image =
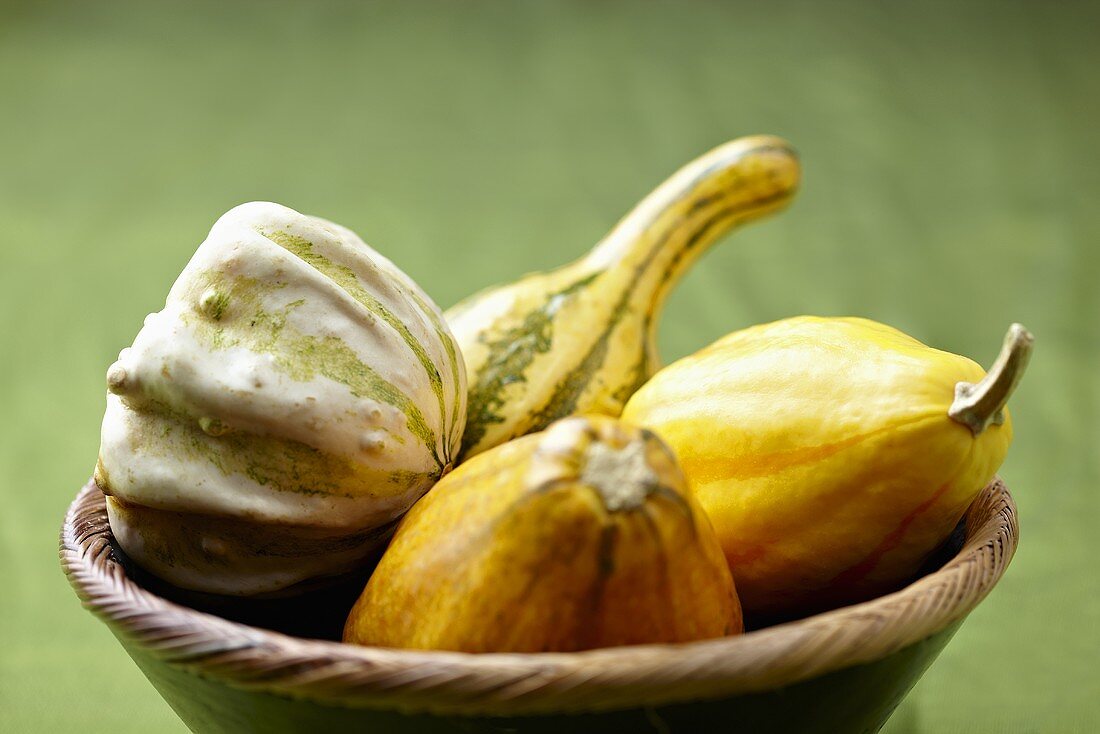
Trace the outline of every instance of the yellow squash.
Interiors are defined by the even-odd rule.
[[[1011,422],[1004,406],[1025,366],[1033,339],[1017,324],[1010,329],[1000,357],[988,375],[970,359],[928,347],[894,329],[865,319],[800,317],[745,329],[665,368],[635,394],[624,410],[623,419],[655,430],[675,452],[696,497],[709,515],[731,567],[746,612],[783,615],[809,611],[874,596],[904,583],[948,536],[974,498],[1002,463],[1012,436]]]
[[[714,242],[733,227],[783,208],[791,200],[801,175],[797,158],[787,142],[773,136],[752,136],[725,143],[684,167],[632,210],[586,257],[551,272],[531,274],[513,283],[490,288],[459,303],[445,314],[466,362],[469,379],[468,416],[461,457],[468,457],[516,437],[543,429],[553,421],[572,414],[591,413],[618,416],[626,400],[659,366],[655,342],[656,326],[665,296],[690,265]]]
[[[669,449],[650,432],[623,425],[615,419],[597,416],[559,421],[544,432],[517,439],[471,459],[441,481],[409,512],[346,622],[344,641],[366,645],[479,652],[567,651],[639,643],[681,642],[741,632],[740,609],[729,570],[706,516],[686,491],[685,481]]]

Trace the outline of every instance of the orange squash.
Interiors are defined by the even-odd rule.
[[[684,642],[741,632],[741,611],[729,570],[708,518],[686,490],[686,482],[670,450],[652,433],[604,416],[564,418],[543,432],[516,439],[474,457],[443,479],[409,512],[349,616],[344,633],[344,642],[391,647],[484,652],[570,651],[627,644]]]

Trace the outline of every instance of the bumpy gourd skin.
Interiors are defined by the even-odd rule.
[[[466,388],[464,366],[440,311],[410,279],[346,228],[274,204],[258,202],[237,207],[220,218],[172,288],[163,311],[150,315],[134,342],[108,371],[108,396],[96,482],[108,497],[108,512],[116,539],[137,562],[180,587],[226,594],[270,593],[317,575],[335,574],[353,566],[379,542],[385,528],[454,464],[464,424]]]
[[[722,145],[684,167],[638,205],[585,258],[548,273],[539,273],[477,293],[445,312],[467,364],[470,383],[468,420],[462,450],[463,459],[519,436],[542,429],[555,420],[574,414],[618,415],[629,396],[659,368],[655,331],[664,299],[676,282],[704,251],[730,229],[781,209],[792,200],[801,175],[797,156],[786,141],[772,136],[751,136]]]
[[[865,319],[799,317],[738,331],[661,371],[629,400],[622,418],[654,430],[673,448],[696,496],[715,526],[747,612],[782,615],[809,611],[872,597],[909,580],[923,561],[946,537],[1003,461],[1013,434],[1009,417],[977,434],[948,416],[958,382],[979,382],[985,371],[968,358],[932,349],[896,330]]]
[[[517,439],[471,459],[441,481],[409,512],[347,620],[345,642],[393,647],[486,652],[569,651],[626,644],[687,641],[741,632],[740,610],[730,573],[705,515],[685,490],[684,479],[668,449],[651,434],[599,416],[562,420],[544,432]]]

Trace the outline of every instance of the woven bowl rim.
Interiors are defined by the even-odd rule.
[[[449,715],[521,716],[559,712],[590,712],[713,699],[776,689],[851,666],[875,661],[938,633],[967,616],[1001,578],[1016,549],[1018,534],[1017,508],[1003,481],[995,477],[968,509],[964,547],[941,568],[890,594],[865,602],[737,636],[689,643],[610,648],[574,653],[507,653],[479,654],[375,648],[299,638],[227,620],[167,601],[131,581],[113,552],[103,496],[91,482],[80,491],[67,512],[61,531],[59,552],[63,568],[84,606],[106,623],[123,642],[176,667],[238,688],[315,701],[323,705]]]

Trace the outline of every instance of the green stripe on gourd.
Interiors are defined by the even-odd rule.
[[[193,416],[173,408],[160,399],[146,395],[132,419],[147,425],[148,430],[136,430],[130,439],[136,452],[173,459],[197,459],[209,463],[225,476],[239,474],[268,489],[311,496],[326,496],[354,499],[358,494],[346,491],[349,486],[372,487],[380,480],[398,488],[413,482],[429,482],[437,478],[437,473],[375,470],[342,456],[330,453],[296,440],[252,433],[233,431],[209,433]],[[96,481],[104,491],[111,493],[109,476],[105,470],[99,468]],[[178,453],[181,449],[187,452],[183,457]],[[378,491],[369,491],[368,495],[377,495]]]
[[[580,397],[591,383],[593,377],[603,365],[608,353],[608,341],[611,334],[618,325],[627,309],[632,290],[626,290],[616,304],[605,326],[577,365],[566,373],[542,407],[532,413],[525,428],[525,432],[539,431],[548,426],[557,419],[571,415],[576,411],[577,403]]]
[[[223,322],[220,315],[214,321],[186,319],[198,337],[206,340],[213,349],[240,347],[259,354],[271,355],[277,368],[295,381],[307,382],[321,375],[346,386],[355,397],[373,399],[392,406],[405,416],[409,431],[426,446],[440,471],[444,464],[438,455],[436,435],[415,403],[402,391],[361,360],[357,354],[340,339],[334,336],[319,337],[301,333],[286,324],[290,312],[305,303],[299,299],[274,311],[264,311],[261,293],[279,288],[245,276],[229,276],[217,271],[207,271],[197,280],[203,293],[214,293],[214,297],[204,296],[202,304],[215,299],[222,303],[221,314],[229,307],[240,310],[241,318]]]
[[[539,354],[547,353],[552,346],[554,317],[569,298],[597,279],[601,273],[592,273],[549,295],[541,307],[528,313],[521,324],[504,331],[490,341],[484,334],[481,338],[488,343],[489,355],[477,376],[477,381],[470,385],[467,404],[467,419],[460,456],[482,439],[489,424],[500,423],[506,419],[497,412],[505,403],[504,392],[509,385],[526,381],[525,373]]]
[[[442,435],[447,438],[446,419],[447,415],[440,373],[424,348],[405,324],[401,321],[382,303],[364,288],[355,273],[350,268],[333,262],[325,256],[315,251],[315,245],[306,238],[283,231],[256,227],[258,233],[291,253],[331,280],[367,310],[381,319],[398,333],[420,363],[428,377],[432,391],[438,402],[440,418],[443,428]],[[449,463],[449,439],[443,442],[444,461]],[[436,329],[444,344],[450,343],[442,332]],[[416,302],[421,300],[405,288],[401,289],[408,295],[413,295]],[[419,306],[427,312],[426,305],[421,302]],[[438,461],[438,455],[433,446],[433,453]]]
[[[445,324],[435,309],[425,302],[421,296],[414,290],[398,283],[404,293],[412,299],[431,322],[436,334],[446,351],[454,384],[454,392],[455,398],[452,409],[451,429],[441,431],[447,438],[445,450],[449,456],[450,446],[454,439],[452,435],[454,429],[459,423],[459,411],[461,399],[462,388],[458,364],[458,354],[454,340],[447,332]]]

